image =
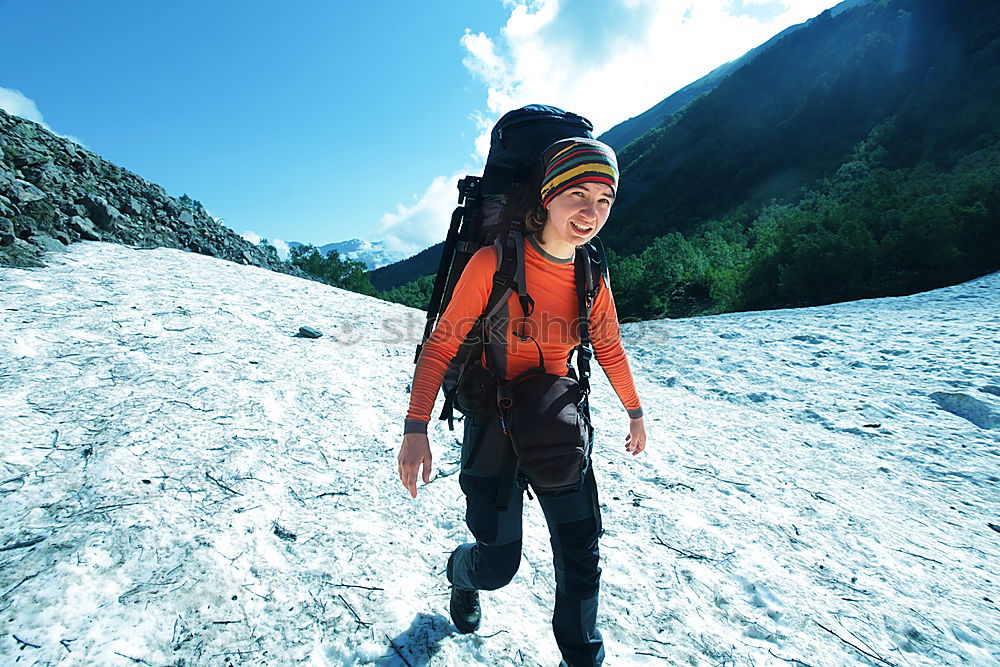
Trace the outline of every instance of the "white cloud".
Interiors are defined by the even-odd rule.
[[[241,233],[240,236],[252,244],[257,245],[261,243],[262,237],[254,231],[247,230]]]
[[[8,113],[40,124],[47,130],[58,136],[72,141],[86,148],[83,142],[74,136],[62,134],[51,128],[44,120],[42,114],[34,101],[26,96],[20,90],[0,87],[0,107]]]
[[[14,89],[0,87],[0,107],[10,114],[39,123],[49,129],[45,123],[41,113],[34,101],[24,95],[21,91]]]
[[[457,205],[458,192],[456,186],[459,179],[468,174],[477,172],[467,168],[461,170],[450,176],[440,176],[434,179],[423,194],[411,205],[398,204],[396,211],[384,214],[380,222],[377,238],[384,240],[387,249],[412,255],[444,239],[450,224],[452,213]],[[481,165],[477,170],[481,172]]]
[[[286,242],[280,239],[273,239],[268,242],[275,248],[280,259],[284,261],[288,259],[290,254],[290,247]]]
[[[536,2],[507,2],[513,11],[497,37],[467,31],[461,40],[468,53],[463,61],[470,73],[486,85],[488,121],[494,121],[507,111],[531,103],[550,104],[580,113],[594,122],[596,135],[646,110],[679,89],[765,41],[788,26],[805,21],[837,3],[833,0],[787,0],[780,2],[745,0],[743,4],[771,4],[783,10],[771,20],[761,21],[745,14],[733,15],[733,0],[604,0],[599,4],[578,0],[540,0]],[[477,152],[484,157],[482,135],[477,141]]]
[[[290,254],[290,249],[287,243],[280,239],[268,239],[268,243],[276,249],[278,255],[281,260],[287,260]],[[252,230],[247,230],[240,233],[242,238],[255,245],[259,245],[264,238]]]
[[[478,131],[471,157],[474,164],[450,177],[437,177],[413,206],[398,205],[396,212],[383,215],[380,231],[390,248],[412,253],[443,240],[456,202],[455,182],[465,173],[480,174],[488,152],[491,127],[503,113],[530,103],[550,104],[582,114],[594,122],[596,136],[628,118],[640,114],[679,89],[764,42],[787,27],[802,22],[836,4],[836,0],[742,0],[608,0],[503,0],[511,15],[496,37],[467,29],[460,41],[466,52],[463,63],[472,76],[486,86],[485,108],[469,113]],[[744,9],[748,5],[769,5],[778,13],[767,20],[751,17]]]

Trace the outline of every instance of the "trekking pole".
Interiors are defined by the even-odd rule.
[[[428,309],[425,328],[421,343],[417,345],[414,360],[415,364],[419,358],[423,346],[432,333],[437,320],[445,293],[445,289],[449,282],[449,270],[453,262],[460,229],[463,219],[474,214],[475,207],[478,203],[477,198],[479,177],[467,176],[458,182],[457,186],[459,190],[458,202],[459,206],[453,212],[451,222],[439,263],[437,274]]]

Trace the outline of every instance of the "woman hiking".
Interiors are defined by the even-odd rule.
[[[545,374],[570,376],[569,355],[580,342],[580,308],[574,262],[577,248],[595,237],[607,221],[618,187],[618,165],[613,149],[596,140],[572,137],[555,142],[543,152],[540,187],[528,186],[527,202],[512,204],[525,225],[524,281],[535,303],[528,318],[511,317],[505,333],[505,358],[499,361],[506,381],[543,362]],[[495,406],[480,417],[465,418],[460,486],[466,497],[466,522],[476,542],[458,545],[447,560],[447,578],[452,585],[450,611],[459,632],[474,632],[480,624],[479,590],[497,590],[513,580],[521,558],[523,487],[506,479],[515,457],[500,410]],[[591,464],[580,489],[556,494],[537,493],[550,533],[556,582],[556,598],[552,621],[555,638],[565,665],[601,665],[604,658],[603,638],[596,625],[600,574],[598,540],[602,533],[596,483]],[[450,301],[433,332],[424,345],[415,370],[398,463],[401,482],[415,499],[418,471],[428,483],[432,461],[426,428],[449,362],[487,304],[497,266],[497,250],[488,245],[476,251],[464,269]],[[603,278],[590,312],[590,336],[595,354],[630,417],[630,432],[625,438],[625,450],[636,456],[645,449],[646,439],[642,410],[621,340],[613,294]],[[521,312],[516,291],[505,304],[509,313]]]

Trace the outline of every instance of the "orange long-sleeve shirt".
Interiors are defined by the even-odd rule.
[[[497,264],[495,246],[487,246],[478,250],[470,259],[456,285],[451,299],[432,334],[424,344],[415,369],[404,433],[425,432],[448,365],[471,328],[487,305]],[[557,258],[544,251],[533,237],[526,237],[524,257],[527,289],[535,304],[534,311],[525,324],[525,332],[537,341],[543,354],[546,372],[566,376],[569,371],[569,354],[580,342],[578,326],[579,312],[574,260]],[[602,276],[603,284],[592,307],[590,333],[595,355],[631,418],[643,415],[626,355],[622,345],[613,295]],[[538,351],[531,339],[523,341],[511,333],[521,331],[524,319],[516,291],[507,298],[506,309],[508,321],[502,340],[506,340],[506,367],[494,370],[509,380],[538,364]]]

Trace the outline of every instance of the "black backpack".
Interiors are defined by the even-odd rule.
[[[423,344],[432,334],[440,314],[446,309],[458,280],[472,255],[484,246],[496,245],[498,262],[488,303],[450,363],[442,384],[446,399],[439,419],[446,419],[453,430],[453,411],[462,407],[454,402],[459,381],[469,364],[478,364],[487,335],[483,333],[489,320],[515,290],[526,318],[534,306],[524,281],[523,220],[514,216],[514,210],[530,196],[529,189],[540,187],[543,165],[542,154],[553,142],[570,137],[592,138],[592,124],[584,117],[548,105],[529,105],[505,114],[493,127],[489,153],[483,176],[466,176],[458,181],[459,205],[454,211],[440,260],[421,344],[417,345],[414,363],[418,360]],[[589,391],[589,362],[592,355],[588,328],[590,308],[601,285],[601,274],[610,285],[603,243],[596,237],[577,251],[577,281],[580,305],[581,343],[577,348],[578,380]]]

